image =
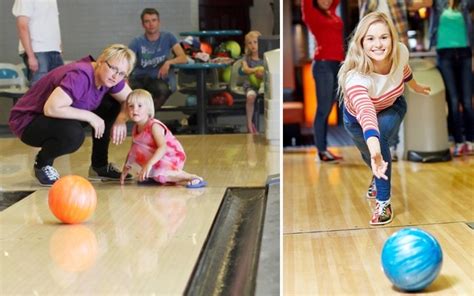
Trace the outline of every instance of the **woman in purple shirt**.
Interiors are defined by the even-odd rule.
[[[33,86],[28,91],[11,110],[9,124],[12,131],[27,145],[41,148],[36,157],[34,168],[35,175],[42,185],[51,186],[60,176],[53,166],[54,158],[77,151],[85,139],[84,127],[88,124],[93,128],[93,141],[91,163],[89,171],[89,179],[120,179],[121,172],[108,161],[108,147],[111,137],[114,144],[119,144],[123,142],[127,134],[126,122],[128,117],[121,107],[131,90],[124,80],[132,70],[135,63],[135,53],[125,46],[120,44],[113,44],[103,50],[96,61],[90,56],[70,64],[57,68],[46,75]]]

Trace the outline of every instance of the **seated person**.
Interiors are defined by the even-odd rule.
[[[178,64],[187,63],[187,59],[183,50],[175,36],[171,32],[160,31],[160,25],[159,12],[153,8],[145,8],[141,14],[142,25],[145,31],[144,35],[139,36],[133,39],[128,47],[135,52],[137,59],[136,65],[129,79],[129,83],[132,89],[141,88],[148,90],[153,96],[156,109],[159,109],[166,101],[175,89],[173,78],[169,72],[171,64]]]

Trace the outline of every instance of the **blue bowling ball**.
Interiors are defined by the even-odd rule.
[[[188,96],[187,96],[185,104],[187,105],[185,106],[196,106],[197,104],[197,97],[194,95],[190,95]]]
[[[442,265],[442,250],[437,240],[427,232],[417,228],[405,228],[395,233],[388,238],[383,247],[382,251],[381,260],[384,273],[393,284],[395,286],[401,290],[410,292],[423,290],[435,280],[439,273]]]

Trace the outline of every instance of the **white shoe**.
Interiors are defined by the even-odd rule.
[[[264,94],[264,84],[263,81],[260,85],[260,87],[258,91],[258,94]]]

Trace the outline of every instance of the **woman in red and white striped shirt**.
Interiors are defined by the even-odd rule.
[[[379,12],[373,12],[364,17],[359,23],[350,42],[346,58],[338,74],[339,90],[342,95],[344,107],[343,116],[344,124],[362,155],[363,159],[372,170],[373,176],[367,197],[376,199],[376,207],[370,221],[372,225],[386,224],[392,221],[393,211],[390,203],[391,187],[391,161],[389,144],[396,134],[406,112],[406,103],[403,95],[405,82],[415,91],[426,95],[430,94],[430,87],[418,84],[413,78],[411,69],[408,64],[409,55],[407,47],[398,41],[398,36],[393,24],[386,14]]]

